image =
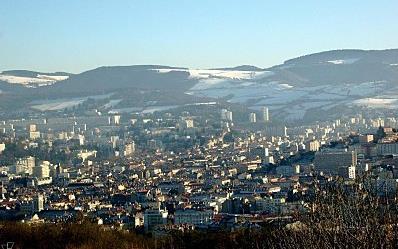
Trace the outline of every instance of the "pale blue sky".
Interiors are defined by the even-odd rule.
[[[349,48],[372,49],[398,48],[398,0],[335,0],[331,1],[307,0],[274,1],[260,0],[159,0],[155,1],[147,0],[136,1],[129,0],[0,0],[0,70],[15,69],[28,69],[42,71],[60,71],[79,72],[104,65],[158,64],[199,68],[206,68],[247,64],[266,67],[281,63],[286,59],[310,53],[333,49]]]

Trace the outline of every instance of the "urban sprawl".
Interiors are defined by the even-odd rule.
[[[133,114],[104,114],[97,110],[81,115],[39,115],[25,119],[5,120],[0,122],[0,217],[4,220],[16,220],[27,223],[43,223],[74,222],[80,219],[88,219],[100,226],[118,229],[137,230],[160,234],[175,230],[232,230],[244,227],[255,227],[278,220],[289,222],[294,220],[294,215],[308,210],[315,187],[338,179],[348,187],[366,175],[375,195],[387,199],[395,197],[398,177],[398,134],[395,129],[398,125],[398,120],[392,117],[368,117],[360,115],[307,125],[287,126],[272,120],[272,114],[265,106],[259,111],[246,114],[246,122],[234,122],[234,112],[214,104],[196,106],[204,109],[203,114],[183,110]]]

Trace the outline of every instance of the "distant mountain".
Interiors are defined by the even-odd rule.
[[[73,75],[73,74],[65,72],[56,72],[48,73],[40,72],[25,70],[9,70],[1,72],[1,74],[6,75],[24,77],[31,77],[33,78],[38,76],[36,75],[40,75],[57,76],[69,76]]]
[[[38,99],[55,99],[80,98],[101,94],[112,94],[109,98],[115,100],[109,104],[115,108],[130,108],[136,105],[148,105],[148,103],[160,103],[172,105],[202,100],[221,100],[246,106],[258,111],[262,106],[269,106],[271,117],[289,121],[328,118],[350,111],[355,112],[361,108],[382,108],[387,109],[398,108],[398,49],[380,50],[350,50],[334,50],[311,54],[287,60],[283,64],[264,69],[249,65],[227,68],[205,69],[193,69],[155,65],[115,66],[101,67],[78,74],[58,73],[42,73],[23,70],[13,70],[0,73],[0,109],[13,108],[15,102],[20,107]]]
[[[7,70],[9,71],[4,71],[0,73],[0,83],[15,85],[22,85],[26,87],[33,88],[51,85],[58,82],[66,79],[73,74],[63,72],[47,73],[38,72],[25,70]],[[6,86],[0,87],[0,88],[1,89],[9,88]]]
[[[187,73],[185,68],[180,68],[164,66],[150,65],[138,65],[134,66],[117,66],[101,67],[75,75],[70,76],[68,79],[50,87],[46,90],[54,91],[75,92],[88,92],[91,94],[94,92],[113,91],[127,88],[169,90],[181,92],[193,86],[196,81],[189,78],[189,73]],[[159,70],[166,70],[166,73],[159,73]]]
[[[229,102],[244,104],[255,110],[259,110],[263,106],[269,107],[272,117],[282,120],[294,121],[301,120],[317,120],[334,117],[338,117],[344,113],[355,113],[364,108],[369,109],[376,108],[388,110],[398,108],[398,49],[391,49],[387,50],[335,50],[307,55],[285,61],[283,64],[274,66],[260,71],[254,70],[246,77],[213,80],[203,79],[191,89],[190,93],[199,96],[210,96],[220,98],[226,98]]]
[[[289,84],[300,86],[312,86],[328,84],[336,84],[359,83],[377,81],[398,82],[398,49],[391,49],[389,50],[372,50],[368,51],[362,50],[336,50],[324,52],[303,56],[285,61],[284,64],[269,68],[274,74],[270,79]]]
[[[390,64],[397,63],[398,53],[398,49],[376,50],[369,50],[347,49],[341,50],[334,50],[321,52],[302,56],[296,58],[290,59],[284,62],[285,65],[290,64],[317,64],[336,60],[340,60],[356,58],[362,63],[373,63]]]

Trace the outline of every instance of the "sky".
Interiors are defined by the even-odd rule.
[[[352,48],[361,49],[377,49],[398,48],[398,0],[335,0],[331,1],[307,0],[185,0],[66,0],[0,0],[0,71],[14,69],[25,69],[46,72],[63,71],[77,73],[101,66],[122,65],[153,64],[199,68],[208,68],[234,66],[248,64],[264,68],[281,63],[285,60],[306,54],[328,50]]]

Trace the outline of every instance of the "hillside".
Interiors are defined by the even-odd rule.
[[[220,99],[233,103],[242,104],[254,110],[258,110],[263,106],[269,106],[273,118],[289,121],[300,121],[338,117],[343,109],[346,113],[357,113],[361,108],[392,109],[398,106],[398,49],[380,50],[351,50],[335,50],[311,54],[287,60],[283,64],[264,69],[248,65],[227,68],[205,69],[193,69],[155,65],[115,66],[101,67],[78,74],[58,73],[42,73],[23,70],[4,71],[0,75],[0,109],[14,110],[23,107],[30,107],[32,101],[45,99],[56,103],[57,109],[65,106],[62,102],[75,103],[83,103],[89,96],[111,94],[117,103],[114,107],[126,110],[139,106],[148,105],[147,101],[164,105],[175,105],[195,101],[194,97],[198,99]],[[143,100],[132,102],[131,98]]]

